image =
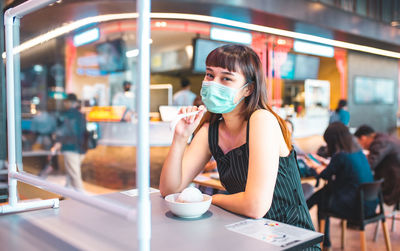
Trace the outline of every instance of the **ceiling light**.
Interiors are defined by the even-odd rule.
[[[303,40],[351,50],[359,51],[373,54],[395,58],[400,58],[400,53],[393,51],[386,50],[373,47],[335,40],[316,36],[307,34],[258,25],[240,22],[221,18],[202,15],[175,13],[150,13],[150,17],[156,19],[165,19],[184,20],[205,22],[229,26],[254,31]],[[116,20],[131,19],[138,17],[138,13],[123,13],[119,14],[113,14],[101,15],[82,19],[70,23],[38,36],[21,44],[14,49],[14,53],[16,54],[37,45],[65,34],[72,31],[90,24]],[[5,58],[5,53],[3,53],[3,58]]]

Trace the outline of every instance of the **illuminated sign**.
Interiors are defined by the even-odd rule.
[[[295,40],[294,43],[293,50],[296,52],[303,53],[320,56],[327,57],[333,57],[334,55],[334,48],[331,46],[316,44],[303,41]]]
[[[121,121],[124,115],[126,110],[126,106],[105,106],[101,107],[97,106],[93,106],[87,116],[87,120],[90,122],[110,121],[119,122]]]
[[[235,43],[247,44],[251,44],[252,40],[252,36],[251,33],[239,31],[224,29],[213,27],[211,27],[210,34],[210,39],[215,40],[230,42]]]
[[[73,38],[73,43],[75,47],[81,46],[96,41],[100,38],[100,33],[99,28],[94,28],[92,29],[91,29],[75,35]]]

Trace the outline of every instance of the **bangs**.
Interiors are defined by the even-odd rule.
[[[241,72],[242,66],[240,62],[244,60],[239,60],[242,55],[243,55],[244,51],[242,48],[227,45],[217,48],[210,52],[206,59],[206,66],[218,67],[222,68],[227,69],[231,72]]]

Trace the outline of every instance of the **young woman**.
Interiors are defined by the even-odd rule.
[[[318,191],[307,200],[307,204],[309,208],[316,204],[318,205],[318,209],[322,209],[350,218],[357,216],[357,188],[362,183],[373,181],[372,172],[366,157],[359,146],[356,142],[346,126],[340,122],[334,122],[328,126],[324,134],[324,139],[327,144],[328,153],[332,158],[327,166],[321,165],[311,165],[316,171],[319,177],[329,181],[328,185]],[[365,211],[367,216],[374,214],[378,202],[372,202],[366,205]],[[329,219],[326,219],[324,245],[324,247],[330,247],[329,230]]]
[[[240,45],[226,45],[213,50],[206,59],[206,73],[201,90],[202,100],[207,108],[207,113],[203,106],[197,107],[188,107],[181,109],[181,113],[200,111],[197,115],[183,119],[177,124],[172,145],[163,167],[160,182],[160,191],[163,196],[182,191],[204,167],[213,155],[216,161],[221,182],[229,194],[213,194],[212,203],[227,210],[253,218],[259,218],[264,217],[297,226],[314,230],[303,194],[295,154],[291,146],[290,135],[283,120],[275,114],[267,103],[265,78],[259,58],[251,48]],[[187,141],[194,131],[198,127],[191,143],[187,148]]]

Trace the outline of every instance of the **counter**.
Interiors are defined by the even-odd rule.
[[[100,138],[98,144],[102,145],[115,146],[136,146],[137,138],[137,124],[133,122],[98,122],[99,128]],[[149,142],[150,146],[155,146],[159,147],[166,146],[170,146],[172,142],[173,136],[173,132],[170,128],[170,122],[149,122]]]

